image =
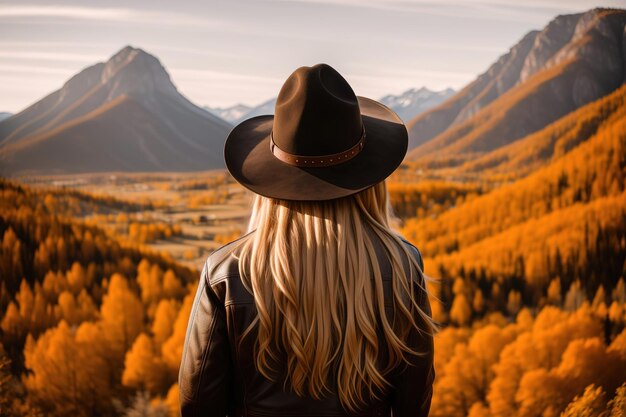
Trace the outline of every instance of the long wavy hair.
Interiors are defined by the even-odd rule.
[[[258,316],[243,334],[242,339],[254,328],[258,328],[255,348],[257,369],[268,379],[276,380],[279,364],[286,365],[286,380],[297,395],[308,394],[317,400],[331,392],[331,377],[344,408],[355,411],[367,403],[366,397],[377,398],[391,385],[386,376],[389,371],[409,360],[409,355],[425,355],[407,345],[406,338],[411,328],[433,335],[436,329],[435,323],[420,307],[414,297],[418,290],[415,286],[426,282],[427,278],[400,238],[390,227],[391,217],[386,184],[382,182],[351,196],[328,201],[289,201],[256,196],[248,228],[249,235],[238,244],[239,269],[244,284],[254,297]],[[372,235],[380,240],[391,263],[395,318],[389,318],[385,313],[383,282]],[[388,360],[384,367],[380,362],[382,352]]]

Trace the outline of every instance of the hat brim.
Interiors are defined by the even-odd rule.
[[[357,96],[366,135],[363,148],[359,154],[350,160],[337,165],[321,167],[299,167],[290,165],[276,158],[270,150],[270,135],[273,125],[274,115],[259,116],[243,121],[232,130],[225,143],[224,156],[227,168],[233,177],[246,188],[262,196],[280,199],[306,201],[336,199],[357,193],[387,178],[401,163],[407,151],[408,141],[408,132],[402,120],[390,109],[377,101]]]

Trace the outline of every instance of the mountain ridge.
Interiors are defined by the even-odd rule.
[[[393,110],[405,121],[441,103],[453,95],[456,91],[451,88],[447,88],[439,91],[431,90],[425,86],[418,88],[411,88],[398,95],[389,94],[377,99],[379,101]],[[225,120],[233,124],[237,124],[246,119],[260,115],[273,114],[276,98],[274,97],[255,106],[250,106],[240,103],[230,107],[213,107],[205,106],[204,109]]]
[[[455,94],[455,90],[448,88],[438,91],[432,90],[426,87],[408,89],[399,95],[394,95],[390,94],[382,97],[378,100],[396,112],[403,121],[407,122],[418,115],[440,104]]]
[[[59,89],[15,115],[0,123],[0,157],[4,173],[49,171],[69,173],[90,171],[84,160],[92,161],[98,172],[106,168],[106,162],[99,161],[103,152],[109,160],[111,170],[152,171],[165,169],[185,171],[223,168],[222,151],[223,143],[232,125],[195,105],[178,92],[165,68],[157,58],[138,48],[127,46],[115,54],[106,62],[90,66],[72,77]],[[66,147],[64,155],[51,152],[57,159],[49,160],[39,154],[50,147],[45,141]],[[75,149],[82,149],[85,143],[90,143],[94,149],[99,149],[102,154],[81,154],[82,160],[77,160]],[[121,162],[126,152],[140,146],[149,157],[143,158],[141,153],[136,154],[136,160]],[[97,140],[105,144],[115,144],[119,148],[104,152]],[[103,125],[94,119],[105,117],[108,124]],[[118,106],[129,110],[128,115],[114,108]],[[98,125],[100,130],[91,131],[86,127]]]
[[[564,115],[615,90],[625,79],[626,48],[622,47],[626,17],[626,11],[617,9],[595,9],[585,13],[557,17],[540,32],[526,34],[527,41],[518,43],[510,50],[527,51],[516,60],[507,59],[509,77],[516,74],[517,81],[509,82],[510,86],[500,94],[487,100],[494,91],[493,86],[483,90],[469,102],[468,96],[487,72],[445,103],[410,122],[409,127],[414,145],[416,132],[425,132],[435,125],[428,120],[456,118],[430,138],[425,134],[421,143],[409,152],[407,160],[420,161],[429,166],[455,166],[515,141],[543,128]],[[520,44],[525,43],[527,47],[531,38],[533,47],[521,48]],[[458,120],[464,114],[472,114],[463,121]],[[559,29],[562,33],[559,38],[554,35]],[[459,108],[459,103],[464,104],[464,108]]]

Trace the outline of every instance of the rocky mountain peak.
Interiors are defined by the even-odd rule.
[[[170,76],[157,58],[149,54],[141,49],[130,46],[126,46],[108,60],[104,65],[101,76],[100,82],[104,85],[108,84],[110,99],[123,94],[133,96],[155,90],[166,93],[172,94],[176,93],[176,89],[171,80]]]
[[[519,76],[519,82],[523,82],[539,71],[545,69],[546,64],[554,55],[559,50],[570,41],[574,33],[575,28],[580,18],[581,14],[575,14],[571,15],[559,15],[548,24],[535,38],[532,47],[528,53],[525,60]]]

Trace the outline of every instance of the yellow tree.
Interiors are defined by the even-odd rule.
[[[592,308],[596,314],[600,317],[605,317],[608,311],[605,300],[606,300],[606,296],[604,286],[600,285],[597,290],[592,303]]]
[[[465,294],[459,292],[454,298],[450,312],[450,319],[457,324],[462,326],[468,324],[470,320],[471,316],[471,308]]]
[[[38,334],[42,331],[55,324],[54,317],[53,306],[46,301],[44,293],[40,284],[36,282],[34,294],[35,295],[33,308],[30,319],[30,331],[34,334]]]
[[[177,383],[172,385],[168,392],[166,397],[165,402],[168,407],[170,417],[180,417],[179,392],[179,387]]]
[[[162,350],[163,358],[170,371],[173,375],[177,374],[180,364],[184,341],[186,334],[187,326],[193,303],[195,294],[195,287],[191,291],[185,298],[175,321],[172,335],[163,343]]]
[[[73,294],[77,294],[88,285],[86,272],[80,263],[74,262],[69,270],[66,275],[67,283],[69,287]]]
[[[57,268],[61,270],[66,270],[68,266],[67,264],[68,256],[67,245],[63,237],[59,237],[56,243],[56,252]]]
[[[595,384],[609,392],[613,392],[622,381],[626,370],[626,357],[622,357],[618,352],[607,350],[600,338],[573,339],[563,354],[561,362],[558,367],[550,369],[541,368],[527,372],[522,378],[516,398],[520,406],[517,415],[522,417],[546,414],[546,410],[550,410],[553,415],[562,412],[575,397],[584,394],[585,387]]]
[[[48,301],[53,302],[57,300],[59,295],[64,291],[68,290],[68,286],[66,276],[62,273],[57,273],[53,271],[48,271],[45,276],[43,282],[42,286],[45,296]]]
[[[44,409],[51,410],[56,415],[90,416],[97,410],[101,412],[109,407],[100,371],[99,362],[86,347],[76,340],[75,334],[65,322],[61,321],[58,326],[47,331],[36,341],[29,335],[24,351],[26,367],[31,371],[24,379],[24,383],[30,394]]]
[[[466,343],[471,338],[471,333],[470,329],[466,328],[447,327],[438,333],[434,340],[436,353],[434,361],[438,380],[443,377],[445,373],[445,365],[450,361],[454,354],[457,345]]]
[[[485,404],[480,402],[477,402],[472,405],[467,416],[468,417],[490,417],[490,413],[488,408]]]
[[[50,270],[50,254],[47,246],[45,242],[41,242],[38,249],[35,252],[33,260],[35,272],[40,276],[44,276],[45,273]]]
[[[561,415],[561,417],[595,417],[601,415],[606,409],[606,396],[602,388],[592,384],[587,387],[582,395],[576,397],[567,407]]]
[[[494,366],[495,376],[489,390],[487,397],[491,414],[495,417],[508,417],[516,415],[520,406],[520,397],[516,398],[520,386],[520,382],[527,372],[542,369],[546,372],[559,365],[561,357],[571,341],[576,339],[583,338],[597,337],[603,334],[602,327],[598,321],[592,315],[589,308],[584,307],[573,313],[569,313],[552,306],[548,306],[543,308],[534,321],[531,328],[523,332],[512,342],[505,346],[501,353],[499,360]],[[529,395],[533,396],[532,389],[528,389]],[[544,393],[551,386],[547,384]]]
[[[108,397],[119,385],[119,373],[116,362],[105,334],[103,331],[101,322],[95,322],[87,321],[80,324],[76,331],[76,340],[80,345],[84,352],[89,355],[90,366],[93,374],[98,376],[87,382],[87,384],[94,393],[100,392],[100,397]]]
[[[626,413],[626,383],[624,383],[616,390],[616,394],[614,398],[609,402],[610,413],[610,417],[623,417]]]
[[[127,280],[119,274],[113,274],[110,280],[107,293],[104,295],[100,313],[102,325],[102,329],[108,341],[111,352],[116,361],[121,365],[123,362],[125,354],[132,345],[133,341],[143,329],[143,305],[137,296],[130,290]]]
[[[57,321],[64,320],[71,325],[81,324],[84,321],[96,319],[97,311],[92,299],[84,288],[76,298],[73,293],[66,291],[62,292],[59,296],[58,302],[54,309],[55,315]]]
[[[149,269],[142,265],[142,268],[138,268],[137,282],[139,283],[141,291],[141,298],[146,305],[149,305],[156,302],[161,298],[163,290],[163,273],[161,269],[157,264],[152,264]]]
[[[184,290],[179,280],[172,269],[168,269],[165,273],[163,277],[163,297],[170,298],[179,298],[184,294]]]
[[[12,301],[11,301],[8,306],[0,325],[4,334],[4,337],[7,342],[16,343],[20,340],[26,335],[27,331],[20,313],[18,306]]]
[[[87,291],[84,289],[80,291],[77,300],[81,322],[95,319],[98,315],[98,311],[96,306],[92,298]]]
[[[34,308],[35,301],[33,293],[30,287],[24,278],[22,279],[19,292],[15,296],[17,302],[19,306],[20,315],[25,324],[30,327]]]
[[[3,236],[0,254],[2,257],[0,268],[0,272],[2,272],[4,279],[7,280],[7,284],[12,288],[23,275],[24,271],[22,261],[22,243],[14,231],[12,227],[10,227],[5,231]]]
[[[169,338],[172,333],[174,326],[180,307],[180,303],[171,299],[164,299],[159,302],[151,329],[154,336],[154,341],[157,346],[160,346]]]
[[[135,341],[130,351],[126,354],[125,363],[125,368],[122,377],[122,385],[139,390],[147,390],[153,394],[157,394],[165,390],[166,386],[167,370],[163,361],[160,356],[156,351],[153,341],[145,333],[141,333]]]
[[[473,308],[473,310],[477,313],[481,313],[485,307],[484,297],[482,291],[478,289],[475,293],[472,304]]]
[[[521,293],[515,290],[513,290],[508,294],[507,311],[512,315],[516,315],[520,309],[521,307]]]
[[[565,297],[564,304],[564,309],[572,311],[578,309],[587,298],[582,288],[579,280],[575,280],[571,285]]]
[[[561,288],[560,279],[557,277],[552,280],[549,285],[547,292],[547,299],[550,304],[559,305],[561,304]]]
[[[467,344],[463,343],[457,345],[453,357],[446,363],[442,377],[438,377],[437,384],[435,388],[436,396],[433,401],[433,408],[438,411],[433,415],[452,416],[466,416],[475,403],[486,404],[487,394],[490,384],[494,377],[493,366],[498,360],[501,350],[516,336],[514,332],[504,330],[496,325],[490,324],[476,331]]]
[[[82,321],[73,294],[68,291],[63,291],[59,296],[58,302],[55,308],[55,315],[57,320],[65,320],[68,324],[73,325],[80,323]]]

